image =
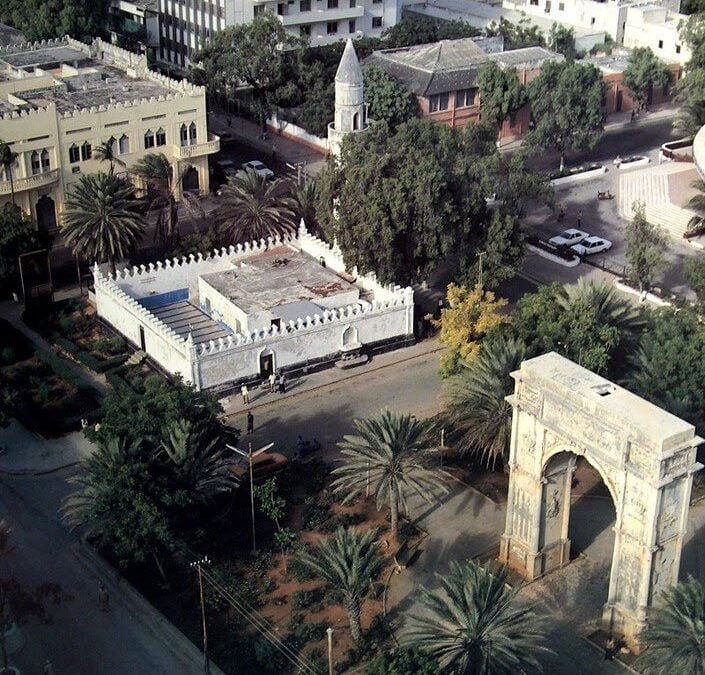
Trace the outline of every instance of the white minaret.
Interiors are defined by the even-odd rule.
[[[364,99],[364,87],[362,71],[351,39],[348,39],[335,77],[335,120],[328,125],[328,138],[330,151],[334,155],[339,155],[343,137],[350,133],[358,133],[368,129],[367,109]]]

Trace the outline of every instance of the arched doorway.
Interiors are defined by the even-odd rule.
[[[357,344],[358,340],[358,334],[356,328],[352,326],[348,326],[344,331],[342,335],[342,346],[345,347],[351,345]]]
[[[268,378],[274,371],[275,366],[274,355],[271,349],[268,348],[259,353],[259,373],[262,378]]]
[[[182,180],[182,187],[184,191],[198,192],[200,188],[199,187],[199,176],[196,167],[190,166],[183,175]]]
[[[57,223],[55,205],[54,200],[46,194],[37,200],[35,208],[38,229],[42,232],[49,234],[55,232],[57,228]]]
[[[500,559],[532,580],[568,563],[572,546],[569,534],[573,474],[578,456],[584,458],[601,475],[615,505],[614,552],[609,568],[609,589],[602,615],[603,629],[609,633],[620,633],[634,643],[646,622],[648,609],[666,589],[677,582],[693,473],[702,468],[694,459],[699,442],[693,426],[557,354],[551,353],[523,362],[520,370],[511,374],[516,381],[515,394],[507,398],[514,410],[509,464],[510,473],[505,532],[501,540]]]

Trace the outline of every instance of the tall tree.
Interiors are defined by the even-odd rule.
[[[491,331],[510,320],[501,312],[507,303],[504,299],[496,299],[493,292],[484,290],[478,281],[472,290],[452,283],[447,288],[446,301],[447,307],[443,308],[439,319],[432,319],[432,324],[440,330],[440,342],[450,348],[441,358],[441,375],[445,377],[455,374],[461,369],[463,362],[471,361],[479,351],[482,339]]]
[[[527,142],[548,151],[554,151],[560,154],[560,172],[564,169],[565,156],[567,152],[591,149],[596,145],[602,135],[603,127],[602,101],[605,87],[600,71],[594,65],[568,61],[560,62],[547,62],[542,66],[539,76],[529,84],[529,97],[535,122],[535,129],[527,135]]]
[[[68,35],[89,43],[96,37],[107,36],[110,0],[5,0],[0,5],[0,21],[10,24],[22,31],[28,40],[33,41],[61,37]]]
[[[344,494],[343,504],[366,491],[376,495],[378,510],[387,501],[391,512],[391,531],[397,535],[399,510],[408,513],[407,496],[413,493],[429,502],[438,493],[446,491],[443,478],[436,467],[432,467],[429,461],[433,447],[428,438],[428,425],[405,414],[398,414],[385,410],[378,416],[355,420],[355,435],[346,435],[338,445],[344,458],[343,464],[331,472],[337,477],[332,484],[336,492]]]
[[[674,124],[676,131],[686,136],[694,136],[705,123],[705,69],[698,68],[687,72],[685,76],[676,83],[675,88],[674,101],[680,105]]]
[[[297,69],[299,52],[307,43],[305,39],[292,36],[273,12],[266,12],[247,23],[229,27],[214,34],[208,44],[192,56],[193,74],[198,81],[227,96],[232,96],[236,88],[246,85],[252,89],[254,111],[260,123],[266,128],[266,120],[282,102],[293,97],[296,91],[295,79],[291,74]]]
[[[698,302],[702,308],[705,308],[705,258],[699,255],[685,259],[684,268],[684,274],[687,282],[691,289],[695,292]]]
[[[504,38],[504,50],[512,50],[536,46],[543,46],[545,42],[542,32],[536,24],[531,24],[529,16],[524,16],[517,22],[509,21],[502,16],[498,22],[493,22],[485,28],[484,32],[487,37],[500,36]]]
[[[701,179],[697,179],[692,183],[692,187],[699,191],[698,193],[691,197],[686,206],[695,212],[688,223],[688,232],[693,234],[702,232],[705,228],[705,182]]]
[[[478,87],[480,94],[480,106],[481,118],[490,122],[495,125],[499,134],[505,120],[518,111],[526,102],[526,91],[520,82],[516,68],[510,67],[503,70],[494,60],[482,65],[478,74]]]
[[[339,527],[334,538],[319,541],[313,552],[300,554],[299,561],[317,576],[326,581],[342,593],[346,610],[348,614],[352,636],[356,643],[360,643],[362,638],[361,617],[361,606],[370,584],[378,575],[383,563],[376,546],[377,530],[370,530],[361,535],[353,528],[345,528]]]
[[[693,675],[705,673],[705,652],[702,647],[705,642],[705,587],[690,575],[687,580],[665,591],[642,636],[642,640],[648,647],[640,659],[639,665],[644,668],[644,672],[655,675],[663,673],[692,673]]]
[[[6,178],[10,184],[12,204],[15,205],[14,178],[14,169],[18,155],[18,153],[14,152],[6,142],[0,140],[0,166],[4,171]]]
[[[270,180],[249,170],[240,172],[223,186],[219,204],[212,215],[216,225],[228,234],[232,243],[253,241],[278,235],[282,236],[294,233],[298,224],[296,219],[297,203],[291,195],[291,185],[288,181],[281,179]]]
[[[480,34],[480,30],[463,20],[447,20],[409,13],[403,16],[401,20],[393,26],[385,31],[383,35],[383,46],[388,47],[404,47],[421,44],[433,43],[443,39],[447,40],[474,37]]]
[[[517,606],[518,585],[508,591],[506,567],[493,574],[487,564],[482,566],[472,560],[462,564],[452,560],[448,574],[436,574],[442,593],[420,586],[419,591],[425,612],[413,618],[413,625],[403,638],[406,643],[419,646],[438,659],[445,673],[541,673],[542,669],[537,659],[538,654],[549,650],[542,646],[545,636],[532,608]]]
[[[554,22],[549,33],[548,46],[552,51],[562,54],[568,60],[575,60],[577,55],[575,44],[575,36],[573,28],[569,28],[563,25]]]
[[[18,291],[20,287],[19,259],[20,255],[33,251],[47,244],[47,243],[38,231],[34,222],[22,212],[20,208],[9,203],[0,207],[0,287],[8,294],[12,291]]]
[[[705,69],[705,14],[699,13],[690,16],[687,21],[684,27],[681,28],[680,36],[687,44],[691,51],[691,58],[687,65],[687,70],[692,71],[698,69]]]
[[[307,228],[311,232],[318,233],[320,229],[316,212],[319,195],[318,186],[316,180],[311,178],[306,178],[302,184],[296,186],[293,190],[292,194],[295,201],[296,221],[299,222],[303,220]]]
[[[377,66],[370,65],[363,68],[364,80],[364,90],[365,100],[369,107],[369,118],[375,121],[385,121],[392,131],[400,124],[419,115],[419,105],[417,99],[412,93]]]
[[[673,80],[672,72],[666,63],[657,57],[649,47],[635,47],[630,53],[627,67],[624,73],[624,83],[630,91],[632,98],[642,104],[646,102],[654,87],[667,87]]]
[[[144,224],[132,186],[124,180],[111,173],[96,173],[82,176],[72,188],[67,197],[63,217],[62,230],[67,244],[73,248],[74,253],[91,262],[109,262],[114,275],[116,261],[130,256],[143,232]]]
[[[665,259],[665,252],[668,247],[668,238],[659,227],[646,220],[644,203],[637,203],[634,207],[634,217],[627,227],[626,236],[628,268],[627,272],[628,278],[634,283],[638,283],[640,291],[650,288],[653,284],[656,273],[663,266]]]
[[[448,437],[461,455],[475,455],[488,467],[507,459],[511,434],[512,409],[505,397],[513,392],[514,382],[510,374],[518,369],[526,356],[525,344],[502,334],[484,340],[476,357],[463,365],[458,375],[445,381],[444,404],[439,423],[449,431]]]
[[[329,240],[337,239],[348,267],[357,266],[361,274],[374,271],[383,283],[405,283],[424,280],[440,261],[452,253],[459,253],[461,270],[467,269],[473,262],[489,218],[485,199],[491,191],[486,180],[480,176],[484,169],[483,158],[466,151],[462,133],[424,120],[412,120],[399,126],[393,134],[385,124],[374,125],[367,133],[344,139],[340,163],[332,160],[318,178],[321,195],[319,202],[319,217]]]
[[[114,174],[115,167],[116,165],[122,168],[126,167],[125,163],[117,157],[117,150],[116,141],[113,139],[100,143],[93,151],[93,158],[101,163],[106,162],[109,164],[109,173],[110,175]]]

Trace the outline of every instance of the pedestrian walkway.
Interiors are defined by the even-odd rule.
[[[440,351],[444,348],[436,338],[424,340],[408,347],[376,355],[365,365],[343,370],[333,367],[314,373],[286,380],[286,390],[284,394],[270,392],[268,383],[264,381],[261,387],[249,387],[249,404],[244,404],[239,390],[220,400],[226,417],[242,415],[245,410],[254,410],[269,407],[287,399],[344,381],[353,379],[384,368],[398,366],[431,353]]]

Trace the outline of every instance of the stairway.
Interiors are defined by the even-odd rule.
[[[147,354],[142,350],[138,350],[134,352],[126,362],[126,365],[139,365],[147,358]]]

